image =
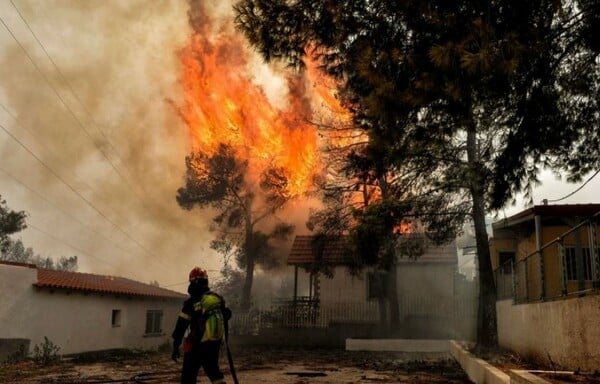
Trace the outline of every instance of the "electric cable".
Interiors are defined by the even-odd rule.
[[[600,169],[599,169],[580,186],[576,189],[570,193],[558,199],[548,200],[546,201],[551,202],[558,202],[563,200],[573,195],[581,190],[586,185],[596,176],[600,173]]]
[[[74,216],[64,210],[59,206],[34,189],[32,188],[0,166],[0,171],[5,175],[41,199],[73,220],[82,227],[106,240],[107,242],[111,243],[118,248],[125,252],[129,252],[130,251],[124,248],[119,244],[113,241],[113,240],[99,232],[90,227]]]
[[[90,118],[92,122],[98,129],[103,138],[109,145],[114,152],[121,163],[125,164],[119,153],[103,131],[95,121],[95,117],[89,110],[75,91],[56,63],[21,12],[14,2],[10,0],[11,4],[35,40],[51,63],[61,79],[68,88],[75,99]],[[32,58],[11,31],[9,27],[3,22],[4,26],[25,53],[36,69],[44,78],[47,84],[52,88],[55,93],[96,147],[120,178],[129,186],[129,190],[135,195],[144,207],[146,212],[149,212],[155,215],[154,211],[150,209],[128,179],[119,171],[115,165],[98,145],[91,135],[85,128],[82,123],[75,115],[58,92],[52,85],[47,78],[36,64]]]
[[[0,123],[0,128],[5,132],[24,149],[50,172],[54,176],[69,188],[74,193],[78,196],[91,208],[123,234],[137,245],[148,254],[151,255],[164,266],[168,266],[163,261],[154,256],[152,252],[148,251],[142,244],[130,235],[95,206],[84,196],[65,180],[55,171],[49,166],[32,151],[6,128]]]
[[[118,266],[102,258],[93,255],[70,243],[62,239],[61,239],[54,235],[30,223],[27,223],[27,227],[30,227],[35,230],[47,236],[68,246],[74,250],[86,256],[93,258],[110,266],[114,268],[118,268]]]
[[[109,145],[112,150],[116,153],[120,162],[123,163],[122,158],[119,153],[103,131],[95,121],[94,117],[85,104],[81,100],[78,94],[75,92],[70,83],[64,75],[44,45],[33,30],[29,23],[25,18],[19,9],[13,1],[14,0],[9,0],[11,4],[25,25],[55,69],[63,82],[68,88],[74,98],[79,104],[91,119],[95,126],[97,126],[99,131],[103,138]]]

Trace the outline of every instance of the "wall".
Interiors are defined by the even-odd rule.
[[[0,265],[0,338],[25,338],[31,340],[30,351],[34,345],[44,342],[44,335],[56,345],[60,347],[60,354],[70,354],[79,352],[120,348],[154,348],[168,340],[182,304],[179,300],[164,300],[128,297],[116,297],[112,295],[87,294],[75,291],[68,293],[59,290],[52,292],[47,289],[39,289],[33,286],[37,278],[37,269],[18,266]],[[146,310],[163,309],[162,336],[145,336]],[[119,327],[112,327],[112,309],[121,309],[121,322]]]
[[[513,305],[511,300],[497,301],[498,333],[500,346],[509,349],[526,358],[535,360],[551,369],[550,357],[555,364],[565,369],[575,370],[579,368],[590,371],[599,369],[600,362],[600,329],[597,324],[600,316],[600,296],[594,295],[585,297],[530,304]]]
[[[338,266],[334,268],[334,276],[330,279],[322,275],[319,277],[320,281],[320,300],[323,305],[334,303],[346,303],[350,302],[354,303],[358,302],[363,303],[367,302],[366,272],[358,276],[352,276],[345,267]]]
[[[454,281],[456,269],[456,264],[436,263],[404,262],[406,263],[399,263],[397,269],[397,282],[400,311],[401,316],[412,315],[429,316],[447,316],[452,313],[452,308],[454,296]]]
[[[562,267],[557,242],[543,249],[542,253],[543,259],[544,287],[542,283],[541,267],[539,255],[535,254],[527,260],[525,272],[525,264],[521,263],[516,266],[517,280],[521,281],[528,280],[527,288],[522,282],[518,288],[519,297],[529,297],[529,299],[539,299],[542,295],[546,298],[555,298],[563,295],[562,284]],[[490,244],[490,250],[494,269],[498,268],[498,253],[502,251],[511,250],[516,252],[516,262],[522,261],[537,250],[535,232],[522,230],[524,231],[510,238],[493,238]],[[565,247],[573,247],[577,245],[575,233],[563,236],[571,228],[565,225],[542,225],[542,245],[549,244],[561,236]],[[592,288],[592,280],[586,280],[581,284],[576,280],[567,280],[566,289],[570,293]],[[589,247],[588,230],[587,226],[580,229],[581,247]],[[512,291],[512,277],[508,276],[507,287],[499,285]],[[599,239],[600,231],[598,230],[597,237]],[[515,242],[512,246],[511,241]]]
[[[345,267],[338,266],[334,268],[334,277],[330,279],[322,275],[319,277],[320,281],[320,319],[328,324],[346,324],[377,323],[379,317],[378,304],[377,300],[367,300],[367,287],[366,270],[359,276],[352,276]]]

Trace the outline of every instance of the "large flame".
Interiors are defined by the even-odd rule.
[[[183,70],[182,84],[184,89],[184,100],[179,110],[189,129],[193,150],[211,154],[220,143],[231,144],[240,157],[248,160],[251,177],[255,177],[268,166],[284,167],[288,181],[289,193],[293,196],[301,195],[311,188],[315,174],[319,172],[321,166],[317,131],[308,121],[311,115],[311,105],[306,95],[305,82],[301,76],[288,78],[287,106],[282,110],[272,104],[262,88],[252,81],[248,68],[248,58],[250,54],[243,43],[242,37],[234,33],[201,33],[197,31],[191,36],[188,46],[181,51]]]

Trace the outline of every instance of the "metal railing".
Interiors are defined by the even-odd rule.
[[[377,301],[352,302],[322,302],[297,298],[294,305],[294,300],[275,300],[270,309],[252,309],[248,311],[233,310],[234,314],[230,322],[230,332],[235,335],[259,335],[265,332],[270,332],[274,329],[290,329],[316,328],[325,329],[333,327],[363,327],[376,326],[380,320],[379,305]],[[418,319],[436,319],[443,323],[449,328],[456,328],[458,333],[470,334],[469,324],[475,324],[477,312],[477,298],[471,288],[458,290],[446,296],[434,295],[424,293],[417,296],[399,296],[398,301],[398,308],[401,322]],[[403,322],[394,326],[402,327]]]
[[[582,295],[591,292],[600,290],[600,269],[599,250],[597,238],[600,212],[560,235],[555,239],[518,261],[508,261],[495,270],[497,293],[499,299],[505,299],[512,298],[515,303],[526,303]]]

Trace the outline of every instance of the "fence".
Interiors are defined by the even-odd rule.
[[[297,301],[295,306],[292,301],[279,301],[269,310],[236,311],[234,318],[232,318],[230,327],[232,334],[255,335],[266,329],[275,328],[285,328],[289,329],[300,328],[327,328],[337,323],[354,324],[376,324],[378,320],[377,303],[370,302],[360,303],[334,303],[322,305],[315,301],[309,302]]]
[[[532,302],[584,294],[600,290],[600,268],[599,251],[597,239],[599,214],[595,214],[592,218],[584,221],[519,261],[510,261],[500,266],[495,272],[498,296],[499,299],[513,298],[515,303]]]
[[[234,315],[230,323],[230,332],[235,335],[257,335],[270,332],[274,329],[323,329],[346,328],[359,329],[378,328],[380,312],[377,301],[321,303],[309,300],[297,299],[295,302],[291,300],[276,300],[271,309],[266,310],[234,311]],[[471,338],[476,318],[476,304],[477,298],[472,291],[472,287],[467,287],[456,294],[445,297],[423,294],[418,297],[399,297],[398,306],[400,317],[400,323],[391,325],[397,333],[409,335],[420,332],[431,335],[444,334],[453,337],[459,335],[464,338]]]

